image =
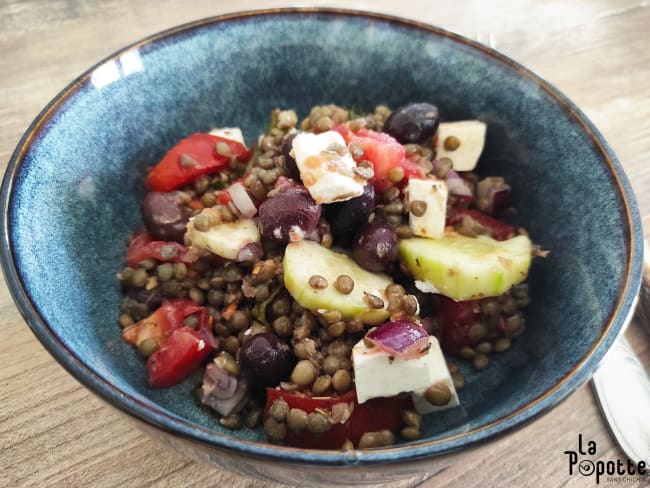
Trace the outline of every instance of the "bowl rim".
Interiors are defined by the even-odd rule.
[[[35,118],[19,141],[7,167],[0,191],[2,245],[0,249],[0,260],[8,288],[21,314],[35,335],[52,356],[74,377],[92,392],[113,406],[143,422],[174,436],[233,454],[258,457],[268,461],[326,466],[348,466],[417,461],[476,446],[527,424],[555,406],[588,381],[609,348],[630,319],[641,282],[643,243],[640,216],[631,186],[615,154],[599,132],[578,107],[549,82],[521,64],[483,44],[442,28],[413,20],[386,14],[352,9],[311,7],[291,7],[248,10],[209,17],[178,25],[133,42],[105,57],[76,78],[55,96]],[[211,28],[226,22],[258,18],[308,16],[313,14],[331,18],[365,19],[415,30],[427,35],[446,39],[487,55],[492,61],[512,69],[522,77],[535,84],[565,109],[580,130],[587,134],[600,154],[612,178],[613,184],[619,195],[625,228],[626,250],[626,268],[617,298],[600,335],[583,357],[551,388],[514,411],[475,429],[446,437],[373,450],[344,452],[331,450],[300,449],[246,440],[217,432],[126,394],[88,366],[67,347],[41,315],[26,290],[17,269],[10,237],[11,229],[10,216],[14,186],[25,155],[56,112],[88,81],[94,70],[134,48],[155,44],[179,36],[189,35],[202,28]]]

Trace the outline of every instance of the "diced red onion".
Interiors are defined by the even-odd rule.
[[[486,177],[477,184],[477,196],[479,209],[491,215],[497,216],[502,215],[505,210],[510,204],[511,191],[511,187],[506,183],[502,177]]]
[[[251,242],[243,246],[239,251],[237,256],[236,261],[241,262],[253,262],[259,260],[263,255],[263,249],[261,245],[255,242]]]
[[[245,218],[252,218],[257,212],[257,208],[242,183],[236,182],[226,189],[227,193],[231,196],[232,201],[231,202],[238,214]]]
[[[366,338],[375,345],[396,358],[409,359],[418,358],[428,350],[429,335],[420,325],[407,321],[393,321],[385,323],[367,334]]]
[[[248,383],[245,375],[233,376],[231,375],[213,361],[206,368],[201,389],[201,402],[212,408],[222,415],[228,415],[242,410],[248,399]]]
[[[443,174],[450,194],[457,196],[469,198],[473,198],[472,190],[469,185],[459,174],[449,167],[443,165],[443,163],[439,160],[432,161],[434,174]]]

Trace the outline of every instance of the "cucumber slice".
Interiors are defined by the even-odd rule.
[[[531,261],[532,244],[528,237],[521,235],[505,241],[497,241],[484,235],[472,238],[454,234],[439,239],[415,238],[401,240],[399,247],[399,256],[402,263],[416,279],[428,282],[436,291],[457,301],[501,295],[514,285],[521,282],[526,278]]]
[[[237,259],[238,254],[245,245],[252,243],[260,243],[261,239],[259,231],[255,222],[251,219],[241,219],[231,223],[222,223],[211,227],[205,231],[198,231],[194,226],[191,220],[187,226],[187,235],[194,246],[204,248],[219,256],[232,260]]]
[[[288,244],[283,260],[284,276],[284,285],[295,300],[303,307],[312,311],[323,310],[339,310],[345,319],[360,318],[365,323],[374,325],[382,323],[387,319],[389,314],[385,307],[381,309],[370,309],[364,299],[364,291],[383,299],[386,307],[385,288],[393,282],[388,276],[380,273],[372,273],[362,268],[348,256],[328,249],[312,241],[302,240]],[[348,275],[354,280],[354,287],[352,292],[346,295],[338,291],[333,285],[339,275]],[[314,289],[308,284],[312,275],[319,275],[327,279],[327,287],[323,289]]]

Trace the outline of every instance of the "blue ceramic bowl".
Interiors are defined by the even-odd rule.
[[[24,135],[10,162],[2,185],[2,266],[13,297],[33,332],[64,368],[96,394],[132,418],[152,435],[194,456],[249,475],[302,484],[323,481],[346,484],[382,481],[434,471],[456,459],[447,455],[462,452],[525,424],[553,407],[587,381],[626,322],[640,284],[642,243],[639,214],[627,179],[610,148],[582,112],[553,87],[513,61],[481,45],[435,27],[375,14],[332,10],[294,9],[231,14],[174,28],[127,47],[94,66],[62,91],[41,113]],[[512,185],[519,221],[542,248],[550,250],[549,258],[535,261],[529,279],[532,302],[526,313],[527,331],[507,353],[493,357],[490,367],[479,373],[464,369],[467,385],[459,394],[464,408],[426,417],[421,440],[386,448],[355,452],[301,450],[266,444],[262,432],[229,431],[192,401],[192,380],[171,389],[148,389],[141,360],[121,339],[117,318],[121,295],[114,275],[122,266],[126,236],[141,223],[139,213],[145,167],[157,161],[171,145],[186,135],[215,126],[240,126],[251,141],[263,130],[273,107],[295,108],[303,117],[312,105],[330,103],[371,109],[380,102],[395,107],[410,101],[433,101],[448,120],[478,118],[488,123],[487,144],[478,170],[484,175],[504,175]]]

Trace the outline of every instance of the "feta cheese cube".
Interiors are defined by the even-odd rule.
[[[323,204],[347,200],[362,195],[366,181],[355,173],[356,163],[347,149],[344,138],[337,132],[331,130],[320,134],[300,133],[294,138],[292,145],[292,152],[299,170],[301,179],[311,195],[318,204]]]
[[[470,171],[474,169],[479,159],[484,147],[486,130],[486,124],[478,120],[463,121],[440,123],[437,133],[436,154],[436,159],[449,158],[452,162],[452,166],[455,171]],[[445,148],[445,140],[451,136],[456,137],[461,144],[453,150]]]
[[[377,346],[368,348],[362,339],[353,347],[352,354],[357,398],[358,402],[362,403],[369,399],[379,397],[391,397],[403,392],[416,392],[414,399],[419,398],[428,405],[420,405],[421,411],[430,411],[455,406],[459,404],[450,374],[436,337],[429,337],[429,350],[419,358],[411,359],[394,358]],[[448,405],[444,407],[435,407],[427,402],[422,393],[430,386],[443,380],[449,386],[452,393],[451,399]]]
[[[411,202],[420,201],[426,203],[426,209],[421,216],[416,215],[411,211],[409,211],[409,224],[416,236],[432,238],[439,238],[443,236],[445,227],[448,190],[444,181],[430,178],[425,179],[410,179],[406,188],[407,202],[409,206]]]
[[[222,137],[240,143],[246,148],[246,144],[241,129],[238,127],[226,127],[224,128],[215,128],[209,131],[209,134],[216,136]]]

